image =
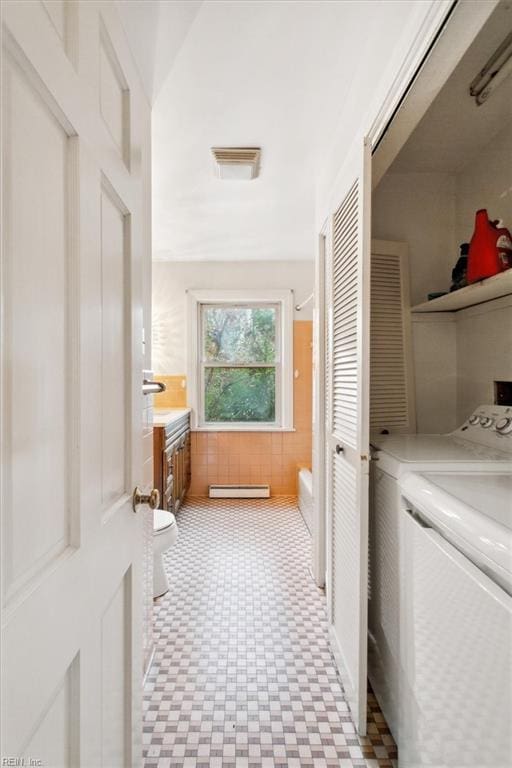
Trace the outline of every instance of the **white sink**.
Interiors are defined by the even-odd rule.
[[[153,426],[165,426],[171,422],[191,412],[189,408],[154,408],[153,413]]]

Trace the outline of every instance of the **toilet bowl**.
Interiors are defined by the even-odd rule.
[[[167,576],[164,569],[163,556],[166,551],[176,543],[178,536],[178,528],[174,514],[165,510],[158,509],[154,510],[153,531],[153,552],[154,556],[153,573],[153,598],[161,596],[167,592],[169,588]]]

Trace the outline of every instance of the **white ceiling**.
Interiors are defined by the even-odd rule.
[[[316,244],[315,217],[315,180],[321,159],[334,141],[346,101],[363,100],[388,63],[393,44],[399,40],[417,3],[429,6],[427,0],[219,0],[198,2],[118,0],[141,74],[154,99],[153,106],[153,255],[156,260],[201,261],[312,259]],[[253,181],[222,181],[214,176],[211,146],[262,146],[261,176]],[[156,63],[147,52],[153,39]]]
[[[149,101],[153,104],[163,83],[171,68],[175,58],[202,3],[202,0],[116,0],[121,19]]]

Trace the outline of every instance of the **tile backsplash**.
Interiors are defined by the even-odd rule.
[[[163,382],[166,386],[166,391],[160,394],[154,395],[154,408],[177,408],[186,407],[187,401],[186,377],[184,374],[176,375],[172,375],[154,374],[154,380]]]

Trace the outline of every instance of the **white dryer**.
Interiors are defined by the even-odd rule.
[[[506,494],[512,473],[512,406],[481,406],[454,432],[444,435],[372,435],[370,534],[369,678],[398,745],[400,765],[409,768],[422,766],[492,768],[512,766],[512,744],[509,724],[512,714],[512,598],[507,589],[507,579],[491,561],[507,567],[508,551],[498,551],[510,546],[512,523],[512,498],[508,515]],[[494,495],[500,498],[499,505],[484,507],[487,487],[490,506]],[[488,570],[482,570],[483,562],[492,563]]]

